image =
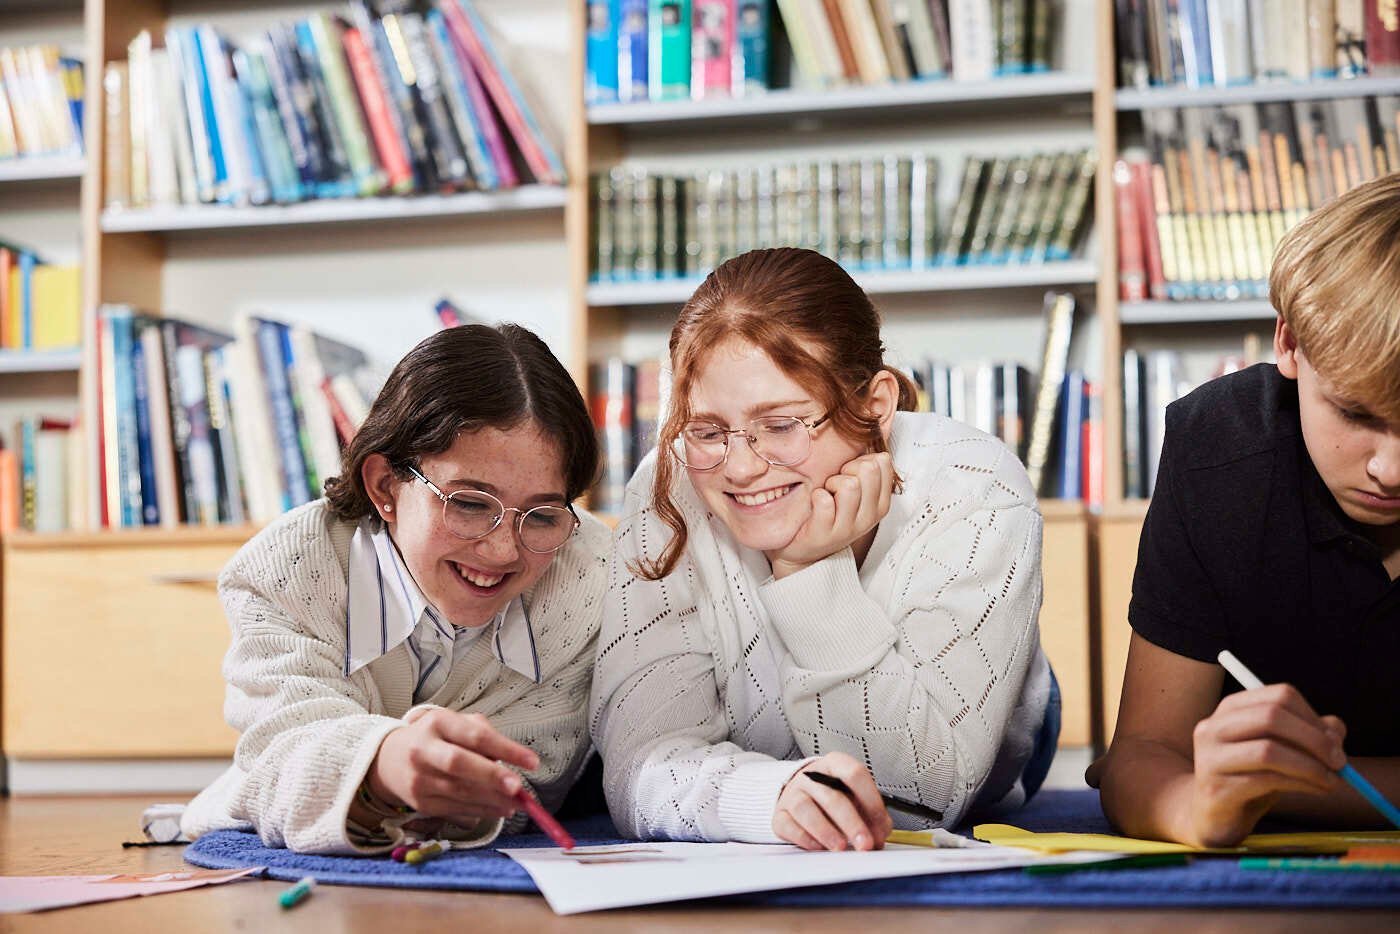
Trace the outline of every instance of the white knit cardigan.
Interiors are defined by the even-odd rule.
[[[386,734],[400,725],[413,703],[413,671],[407,641],[349,676],[345,674],[347,588],[350,544],[357,525],[336,519],[321,500],[288,512],[245,544],[220,574],[218,588],[233,634],[222,670],[228,686],[224,716],[241,733],[232,767],[191,802],[182,818],[182,830],[192,838],[219,828],[255,829],[267,845],[320,854],[374,853],[389,848],[356,846],[346,831],[349,807]],[[528,779],[547,808],[556,809],[585,763],[590,744],[586,728],[586,706],[604,588],[609,532],[598,520],[580,510],[581,528],[524,598],[538,649],[542,681],[538,685],[496,660],[489,639],[478,639],[432,699],[435,706],[485,715],[499,731],[536,751],[542,764]],[[466,843],[485,844],[501,831],[502,821],[486,821],[461,836]],[[395,829],[390,847],[400,841]]]
[[[942,416],[899,413],[890,439],[894,465],[904,482],[859,569],[849,548],[777,581],[763,555],[738,545],[721,521],[709,514],[683,472],[672,492],[690,530],[686,551],[673,573],[657,583],[638,578],[628,568],[638,557],[657,557],[671,534],[651,506],[654,460],[645,462],[629,483],[623,519],[616,531],[591,706],[590,730],[605,762],[605,788],[614,820],[622,832],[640,838],[773,842],[772,815],[779,790],[806,758],[840,750],[867,764],[884,791],[943,810],[947,826],[976,811],[1019,805],[1024,798],[1019,779],[1044,718],[1050,690],[1049,669],[1039,646],[1041,519],[1025,470],[1002,442]],[[902,826],[921,826],[895,815]]]

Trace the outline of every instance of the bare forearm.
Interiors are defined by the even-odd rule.
[[[1103,761],[1100,776],[1101,800],[1105,814],[1119,831],[1132,837],[1193,842],[1193,765],[1191,760],[1173,749],[1156,742],[1119,738]]]
[[[1271,811],[1270,816],[1341,829],[1392,829],[1384,817],[1356,791],[1347,784],[1331,795],[1312,795],[1290,794],[1283,795]],[[1400,800],[1400,757],[1367,757],[1350,759],[1350,764],[1384,795],[1391,803]]]

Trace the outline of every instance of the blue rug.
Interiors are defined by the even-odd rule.
[[[875,880],[731,897],[730,902],[791,907],[850,906],[901,906],[1332,907],[1400,907],[1400,872],[1295,872],[1242,870],[1234,858],[1198,858],[1187,866],[1129,870],[1088,870],[1058,875],[1029,875],[1016,870]],[[185,859],[196,866],[218,869],[265,865],[269,877],[292,882],[308,874],[328,884],[530,893],[538,891],[527,873],[510,859],[492,850],[452,851],[419,867],[394,862],[386,856],[370,858],[310,856],[263,847],[255,834],[225,831],[205,835],[186,849]],[[1045,790],[1024,810],[1003,821],[1035,831],[1112,832],[1100,811],[1096,792]],[[608,818],[602,815],[565,822],[581,846],[622,842]],[[498,847],[532,847],[552,845],[541,833],[500,838]]]

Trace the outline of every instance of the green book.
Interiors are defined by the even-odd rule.
[[[971,224],[983,186],[983,181],[988,165],[987,160],[976,156],[967,156],[958,194],[939,256],[938,265],[956,265],[965,258]]]
[[[592,191],[594,203],[592,231],[593,246],[592,255],[592,278],[598,281],[611,280],[614,272],[614,227],[615,195],[610,174],[605,171],[592,176]]]
[[[691,0],[648,0],[648,53],[649,95],[652,100],[688,99],[690,95],[691,60]]]
[[[328,90],[334,117],[343,135],[348,160],[355,179],[358,195],[368,196],[380,193],[385,188],[385,181],[373,154],[357,95],[352,85],[340,39],[340,30],[326,13],[310,17],[306,24],[314,42],[320,67]]]

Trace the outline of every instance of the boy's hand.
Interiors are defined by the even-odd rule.
[[[1197,842],[1206,846],[1233,846],[1243,839],[1283,792],[1326,795],[1342,788],[1342,781],[1335,772],[1347,762],[1341,745],[1347,730],[1338,717],[1320,717],[1291,685],[1275,684],[1226,696],[1211,716],[1199,722],[1193,733],[1194,780],[1191,821]]]
[[[404,725],[387,734],[369,771],[370,789],[382,800],[393,805],[406,804],[425,816],[442,818],[468,828],[483,819],[510,816],[518,808],[512,796],[522,787],[522,778],[503,763],[512,764],[527,772],[540,767],[537,754],[499,733],[484,716],[433,708],[411,711]]]
[[[848,462],[820,488],[811,492],[811,515],[787,546],[768,554],[775,580],[781,579],[845,548],[874,528],[888,514],[894,482],[892,460],[888,452],[859,456]]]
[[[807,764],[788,781],[779,795],[772,823],[773,830],[781,838],[806,850],[868,850],[881,848],[893,825],[874,780],[867,768],[849,755],[837,752],[820,757]],[[803,777],[808,770],[827,774],[843,781],[852,792],[852,796]]]

